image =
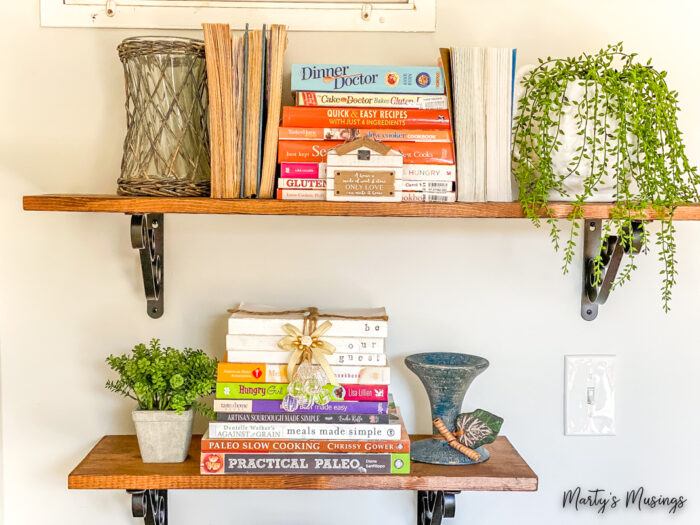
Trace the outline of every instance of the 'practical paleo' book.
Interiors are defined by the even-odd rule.
[[[436,67],[431,67],[364,65],[320,64],[293,64],[291,74],[291,88],[293,92],[304,91],[382,93],[410,93],[443,94],[445,90],[442,68]]]
[[[200,474],[336,474],[349,475],[353,474],[366,475],[378,474],[382,475],[395,474],[410,474],[410,453],[380,454],[265,454],[215,453],[207,453],[201,452]]]

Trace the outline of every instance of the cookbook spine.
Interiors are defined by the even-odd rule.
[[[452,142],[451,132],[447,130],[378,129],[344,128],[310,128],[280,127],[279,132],[279,140],[334,140],[347,141],[359,138],[365,137],[382,142]]]
[[[296,93],[296,106],[323,107],[352,107],[385,108],[428,109],[448,109],[447,97],[442,95],[397,94],[385,93],[338,93],[302,91]]]
[[[376,128],[381,129],[388,128],[430,130],[450,130],[449,110],[441,110],[360,108],[321,108],[285,106],[282,113],[282,127],[335,128]]]
[[[391,440],[399,440],[402,426],[398,423],[392,424],[321,424],[289,423],[245,423],[209,422],[209,438],[254,439],[287,439],[291,440],[320,439]]]
[[[451,143],[423,143],[397,142],[392,144],[391,148],[403,154],[403,165],[418,164],[454,165],[454,155]],[[279,143],[278,150],[278,159],[279,163],[288,162],[326,162],[328,151],[342,144],[342,141],[284,141]]]
[[[206,475],[245,474],[298,474],[373,475],[410,474],[410,454],[406,453],[380,454],[345,454],[341,455],[331,454],[260,454],[208,453],[202,452],[200,456],[200,473]]]
[[[292,92],[305,91],[339,92],[384,93],[405,93],[442,94],[446,91],[442,68],[433,66],[400,66],[337,64],[292,64],[291,75],[291,88]]]
[[[278,413],[239,413],[221,412],[217,414],[217,421],[222,422],[247,423],[315,423],[319,424],[323,423],[330,424],[389,424],[391,419],[396,419],[386,414],[319,414],[294,412],[290,413],[286,412]]]
[[[310,408],[298,408],[296,413],[341,414],[388,414],[389,403],[384,401],[378,402],[371,402],[339,401],[337,402],[330,402],[325,405],[315,405]],[[226,399],[215,399],[213,403],[214,412],[256,413],[260,412],[267,413],[286,413],[279,400],[241,399],[232,400]]]
[[[218,382],[216,386],[216,398],[221,399],[257,399],[282,400],[287,394],[287,383],[228,383]],[[388,382],[383,385],[347,385],[337,386],[328,384],[323,387],[331,396],[331,401],[388,401]]]

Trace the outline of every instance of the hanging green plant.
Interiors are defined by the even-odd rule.
[[[638,63],[635,54],[625,54],[620,42],[592,55],[584,54],[576,58],[540,60],[539,65],[525,74],[519,82],[513,137],[513,173],[520,186],[519,199],[527,216],[538,227],[542,218],[551,226],[551,237],[556,250],[563,248],[563,272],[567,272],[573,259],[585,201],[615,201],[610,220],[604,223],[601,251],[593,262],[599,286],[604,267],[602,249],[610,235],[619,235],[623,247],[629,250],[628,262],[618,275],[613,287],[626,283],[636,266],[632,222],[646,219],[644,209],[652,208],[660,217],[661,225],[655,239],[663,267],[661,292],[664,311],[668,311],[672,288],[676,281],[677,269],[675,235],[673,216],[678,205],[700,201],[700,177],[687,158],[677,121],[678,93],[667,88],[665,72],[657,72],[649,61],[646,65]],[[563,242],[561,227],[545,206],[552,200],[571,200],[573,209],[569,216],[570,227],[567,237]],[[642,251],[647,251],[650,240],[647,224],[642,223]]]

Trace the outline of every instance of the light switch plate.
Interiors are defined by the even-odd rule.
[[[612,355],[570,355],[565,357],[565,434],[583,436],[606,436],[615,435],[615,373],[616,357]]]

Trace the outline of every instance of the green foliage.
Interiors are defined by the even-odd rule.
[[[621,42],[595,54],[558,60],[548,58],[521,81],[526,93],[519,102],[519,111],[515,117],[513,137],[513,172],[520,185],[519,199],[527,216],[539,227],[541,212],[551,228],[551,237],[556,250],[562,249],[561,228],[545,207],[552,191],[567,197],[563,184],[566,177],[574,174],[583,177],[583,191],[574,196],[568,238],[563,242],[564,274],[572,262],[585,201],[594,195],[605,179],[614,181],[616,205],[605,227],[601,250],[609,235],[620,235],[624,247],[631,246],[632,221],[644,219],[643,209],[652,208],[663,217],[656,241],[662,266],[662,299],[664,311],[668,311],[672,288],[676,281],[676,250],[673,217],[677,205],[698,201],[700,180],[697,170],[688,160],[677,123],[678,93],[669,89],[665,81],[666,73],[655,71],[649,62],[644,65],[635,61],[636,54],[625,54]],[[562,145],[562,115],[572,109],[575,115],[581,145],[571,160],[568,173],[554,173],[552,158]],[[636,269],[633,249],[626,265],[621,271],[613,286],[618,286],[629,280],[631,271]],[[570,100],[565,93],[570,83],[579,83],[584,89],[584,101]],[[602,275],[602,260],[599,255],[594,261],[594,270],[600,279]],[[642,234],[644,252],[648,248],[649,234],[645,223]],[[590,169],[581,169],[589,163]]]
[[[110,355],[106,360],[111,369],[119,373],[119,380],[106,382],[107,389],[137,401],[141,410],[173,410],[179,414],[191,407],[209,417],[213,417],[213,411],[196,400],[213,393],[216,382],[217,359],[210,358],[201,350],[186,349],[182,351],[168,347],[162,348],[158,339],[152,339],[149,346],[142,344],[135,346],[131,354],[125,354],[117,357]]]

